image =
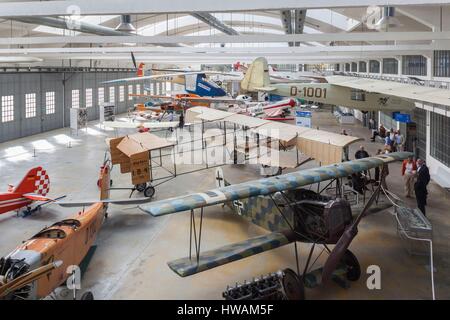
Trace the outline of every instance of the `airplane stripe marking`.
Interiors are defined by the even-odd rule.
[[[11,202],[14,202],[24,200],[28,200],[24,197],[20,197],[22,198],[17,198],[1,201],[0,200],[0,205]]]
[[[13,203],[4,204],[0,205],[0,208],[8,207],[16,205],[21,204],[31,203],[33,201],[29,200],[21,200],[23,201],[11,202]]]

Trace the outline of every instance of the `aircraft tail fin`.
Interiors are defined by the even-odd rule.
[[[249,66],[244,78],[241,83],[241,90],[248,92],[252,92],[257,91],[256,88],[266,88],[270,86],[270,82],[269,69],[267,60],[263,57],[259,57],[254,60],[250,66]]]
[[[29,170],[20,183],[14,188],[10,188],[11,192],[20,193],[32,193],[44,196],[49,192],[50,184],[50,180],[46,170],[39,166]]]
[[[168,263],[170,268],[181,277],[185,277],[223,265],[260,253],[274,249],[288,244],[292,242],[286,235],[280,232],[269,233],[269,234],[246,240],[236,243],[224,246],[214,250],[202,252],[199,257],[198,263],[196,257],[188,257],[172,261]]]
[[[145,68],[145,63],[140,63],[137,69],[137,77],[142,77],[145,75],[144,66]]]

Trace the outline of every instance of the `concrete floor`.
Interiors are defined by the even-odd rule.
[[[168,268],[167,261],[187,256],[189,243],[189,213],[184,213],[154,218],[133,207],[126,208],[110,205],[109,216],[97,238],[97,249],[82,282],[83,290],[92,290],[96,299],[219,299],[226,286],[288,267],[295,269],[293,245],[280,248],[186,278],[181,278]],[[306,291],[308,299],[431,299],[430,273],[426,270],[427,258],[409,255],[396,233],[396,225],[393,217],[387,211],[364,218],[360,225],[358,234],[350,248],[359,259],[363,272],[361,279],[349,289],[343,289],[334,284],[325,287]],[[103,130],[95,123],[91,123],[88,132],[80,132],[78,136],[70,134],[69,129],[61,129],[0,144],[0,175],[4,191],[7,184],[20,179],[31,166],[40,165],[47,169],[51,180],[50,197],[65,194],[74,199],[85,198],[96,199],[98,193],[96,185],[99,166],[103,159],[106,148],[104,139],[114,133]],[[450,231],[450,220],[448,216],[450,201],[448,193],[431,181],[429,188],[428,216],[434,227],[434,251],[436,298],[441,299],[450,299],[450,248],[448,235]],[[206,207],[205,214],[202,250],[210,249],[266,233],[260,228],[248,223],[240,217],[232,214],[225,206]],[[18,218],[14,213],[0,214],[0,255],[3,256],[44,227],[75,213],[74,209],[48,206],[39,213],[27,218]],[[184,175],[157,187],[155,199],[162,199],[191,192],[207,190],[215,186],[213,168],[188,175]],[[381,145],[369,141],[369,130],[358,125],[340,126],[329,112],[316,112],[313,118],[313,125],[337,133],[344,127],[351,135],[364,137],[366,141],[362,143],[372,155]],[[233,183],[258,178],[258,172],[254,167],[226,166],[225,173]],[[382,290],[367,290],[365,269],[372,264],[381,266]],[[400,174],[400,163],[390,164],[389,189],[403,198],[403,186]],[[129,175],[120,175],[116,167],[112,175],[115,186],[130,186]],[[308,244],[301,244],[301,268],[306,259]],[[114,197],[121,198],[128,196],[128,191],[114,191]],[[350,155],[354,154],[359,144],[351,146]],[[407,203],[414,205],[414,199],[406,199]],[[37,150],[34,158],[33,149]]]

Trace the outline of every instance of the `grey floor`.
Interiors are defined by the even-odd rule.
[[[111,205],[109,215],[97,238],[97,249],[82,282],[83,290],[91,290],[97,299],[219,299],[227,285],[251,279],[256,276],[288,267],[295,268],[295,262],[292,245],[261,254],[186,278],[180,278],[167,267],[167,261],[187,256],[189,241],[189,213],[184,213],[156,218],[151,217],[133,206],[125,208]],[[90,123],[88,131],[71,134],[69,129],[61,129],[0,144],[0,173],[2,190],[6,190],[8,183],[15,183],[33,166],[40,165],[47,169],[51,180],[50,196],[68,195],[72,199],[96,199],[98,192],[96,185],[97,175],[106,150],[105,138],[114,136],[114,131],[104,131],[97,123]],[[359,233],[350,248],[357,256],[363,269],[362,278],[348,289],[343,289],[333,284],[329,286],[307,291],[307,297],[311,299],[431,299],[430,274],[426,267],[427,257],[410,256],[405,249],[405,244],[397,237],[395,220],[387,211],[365,218],[360,225]],[[449,209],[450,201],[448,193],[432,182],[429,187],[429,217],[434,229],[434,249],[436,297],[440,299],[450,299],[450,269],[449,240],[450,224]],[[45,226],[76,213],[75,209],[47,206],[39,213],[27,218],[16,217],[15,213],[0,214],[0,255],[5,255]],[[220,205],[205,209],[205,217],[202,250],[210,249],[265,233],[258,227],[250,224]],[[155,200],[192,192],[207,190],[214,187],[214,168],[178,177],[157,187]],[[338,132],[345,127],[349,133],[367,139],[362,143],[372,155],[381,145],[368,141],[369,131],[358,124],[340,126],[329,112],[316,112],[313,118],[313,125],[331,131]],[[259,173],[255,167],[226,166],[224,171],[231,181],[238,182],[257,178]],[[370,265],[377,265],[381,267],[382,290],[368,290],[366,284],[366,268]],[[393,192],[403,197],[403,186],[400,174],[400,164],[391,164],[388,184]],[[115,186],[130,186],[129,175],[123,175],[115,168],[112,174]],[[306,260],[308,244],[301,244],[301,264]],[[114,191],[113,196],[119,198],[128,197],[128,191]],[[353,154],[359,145],[353,145],[349,154]],[[407,203],[414,207],[414,199],[406,199]]]

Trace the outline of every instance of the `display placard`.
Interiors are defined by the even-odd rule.
[[[309,111],[296,111],[296,125],[302,127],[306,127],[311,128],[312,126],[312,120],[311,122],[312,117],[312,113]]]

